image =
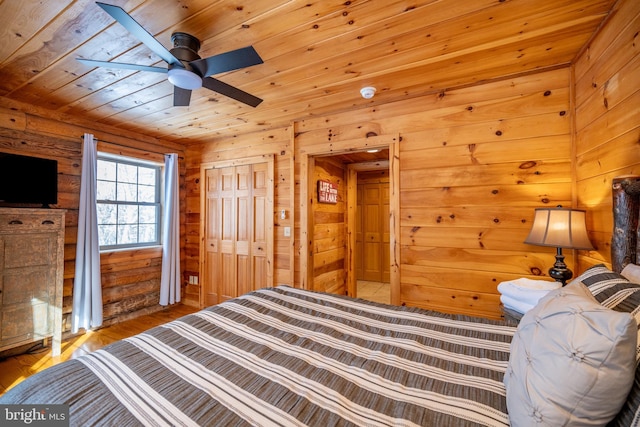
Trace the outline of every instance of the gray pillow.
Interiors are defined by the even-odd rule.
[[[619,312],[628,312],[635,318],[636,322],[640,322],[640,285],[631,282],[618,273],[612,271],[603,264],[597,264],[588,269],[575,279],[586,285],[597,300],[606,307]],[[640,418],[640,369],[636,367],[635,380],[627,399],[621,410],[613,421],[609,423],[609,427],[634,425]],[[640,357],[640,348],[636,347],[636,366]]]
[[[512,426],[603,425],[613,419],[626,399],[634,378],[636,337],[637,325],[633,317],[626,313],[615,312],[599,304],[585,286],[580,281],[573,281],[567,286],[551,292],[523,316],[511,345],[511,352],[508,366],[504,379],[509,417]]]

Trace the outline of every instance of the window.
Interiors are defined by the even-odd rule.
[[[97,210],[100,250],[156,245],[160,245],[160,166],[127,158],[99,155],[97,163]]]

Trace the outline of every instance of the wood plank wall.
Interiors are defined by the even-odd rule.
[[[293,167],[290,128],[282,128],[271,131],[234,136],[206,143],[189,145],[186,152],[186,200],[185,275],[199,276],[200,214],[200,168],[202,163],[221,161],[271,154],[275,154],[274,205],[273,219],[274,223],[274,284],[286,284],[293,285],[293,232],[294,222],[293,197]],[[186,293],[189,301],[199,302],[200,285],[188,285]],[[284,237],[284,227],[291,227],[291,237]],[[284,209],[287,217],[281,220],[280,213]]]
[[[554,250],[524,244],[536,206],[570,206],[572,202],[569,69],[563,68],[428,95],[415,99],[297,123],[296,150],[322,142],[331,144],[344,139],[364,138],[372,132],[379,135],[400,133],[400,187],[401,303],[443,311],[469,313],[492,317],[500,316],[497,283],[520,277],[547,277],[547,271],[554,261]],[[571,266],[574,260],[568,255],[567,261]]]
[[[238,135],[188,149],[187,262],[189,271],[198,272],[199,163],[265,153],[276,153],[278,185],[275,210],[292,209],[285,222],[276,217],[276,270],[279,283],[301,284],[299,252],[301,247],[299,200],[301,183],[299,156],[292,155],[305,147],[379,135],[400,134],[401,218],[401,304],[495,317],[500,313],[496,286],[500,281],[519,277],[544,278],[554,261],[554,250],[524,244],[535,207],[562,205],[589,209],[588,225],[596,250],[579,254],[580,265],[569,251],[566,261],[577,275],[592,263],[608,259],[611,230],[609,178],[622,173],[638,173],[638,118],[628,116],[638,111],[638,2],[621,2],[609,22],[572,68],[567,67],[425,95],[414,99],[296,122],[291,128]],[[295,226],[295,240],[283,237],[281,225]]]
[[[347,211],[346,188],[346,166],[328,157],[316,157],[313,179],[314,186],[320,180],[332,182],[338,189],[338,202],[334,204],[319,203],[317,191],[313,194],[313,264],[313,289],[318,291],[329,292],[343,295],[347,295],[346,272],[346,219]]]
[[[184,159],[184,146],[160,141],[141,135],[88,122],[84,125],[72,125],[62,117],[47,117],[37,114],[31,106],[10,104],[0,98],[0,149],[6,152],[54,159],[58,161],[58,204],[53,207],[66,210],[63,311],[64,318],[63,331],[69,332],[73,297],[72,293],[75,270],[75,253],[76,249],[82,149],[82,136],[85,132],[94,134],[98,141],[98,150],[163,163],[163,153],[176,152]],[[103,294],[104,326],[162,309],[158,303],[161,271],[161,248],[153,248],[102,253],[101,263]],[[181,159],[181,193],[185,190],[184,174],[186,164]],[[185,220],[181,215],[181,230],[183,235]],[[183,212],[185,203],[181,202]],[[186,277],[183,283],[186,287]]]
[[[629,174],[640,174],[640,1],[624,1],[616,4],[608,21],[574,64],[576,151],[576,183],[578,206],[587,210],[587,223],[591,239],[598,251],[580,253],[579,260],[580,270],[604,261],[610,268],[610,244],[613,227],[611,185],[613,177]]]
[[[278,185],[274,216],[276,235],[276,282],[302,284],[299,268],[300,218],[298,204],[301,186],[299,156],[293,157],[292,151],[319,144],[330,144],[369,136],[400,133],[401,245],[401,303],[426,308],[498,317],[500,312],[497,285],[500,281],[521,277],[545,277],[554,260],[554,250],[524,244],[536,206],[572,205],[569,67],[427,95],[411,100],[378,106],[343,114],[296,122],[293,137],[289,128],[265,132],[246,134],[189,147],[187,151],[187,274],[198,274],[199,168],[201,163],[276,152]],[[282,227],[286,224],[295,226],[296,241],[283,237]],[[295,214],[283,222],[276,213],[283,209],[291,209]],[[573,267],[573,257],[568,253],[567,262]],[[292,259],[296,277],[291,280]],[[200,289],[192,287],[192,295],[196,296]]]

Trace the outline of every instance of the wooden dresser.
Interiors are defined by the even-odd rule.
[[[53,357],[60,354],[62,327],[62,298],[63,288],[65,211],[54,209],[0,208],[0,351],[53,337],[52,348]]]

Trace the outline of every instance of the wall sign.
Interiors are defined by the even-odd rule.
[[[337,186],[330,182],[322,180],[318,180],[317,184],[318,198],[318,203],[324,203],[337,204],[337,199],[338,193]]]

